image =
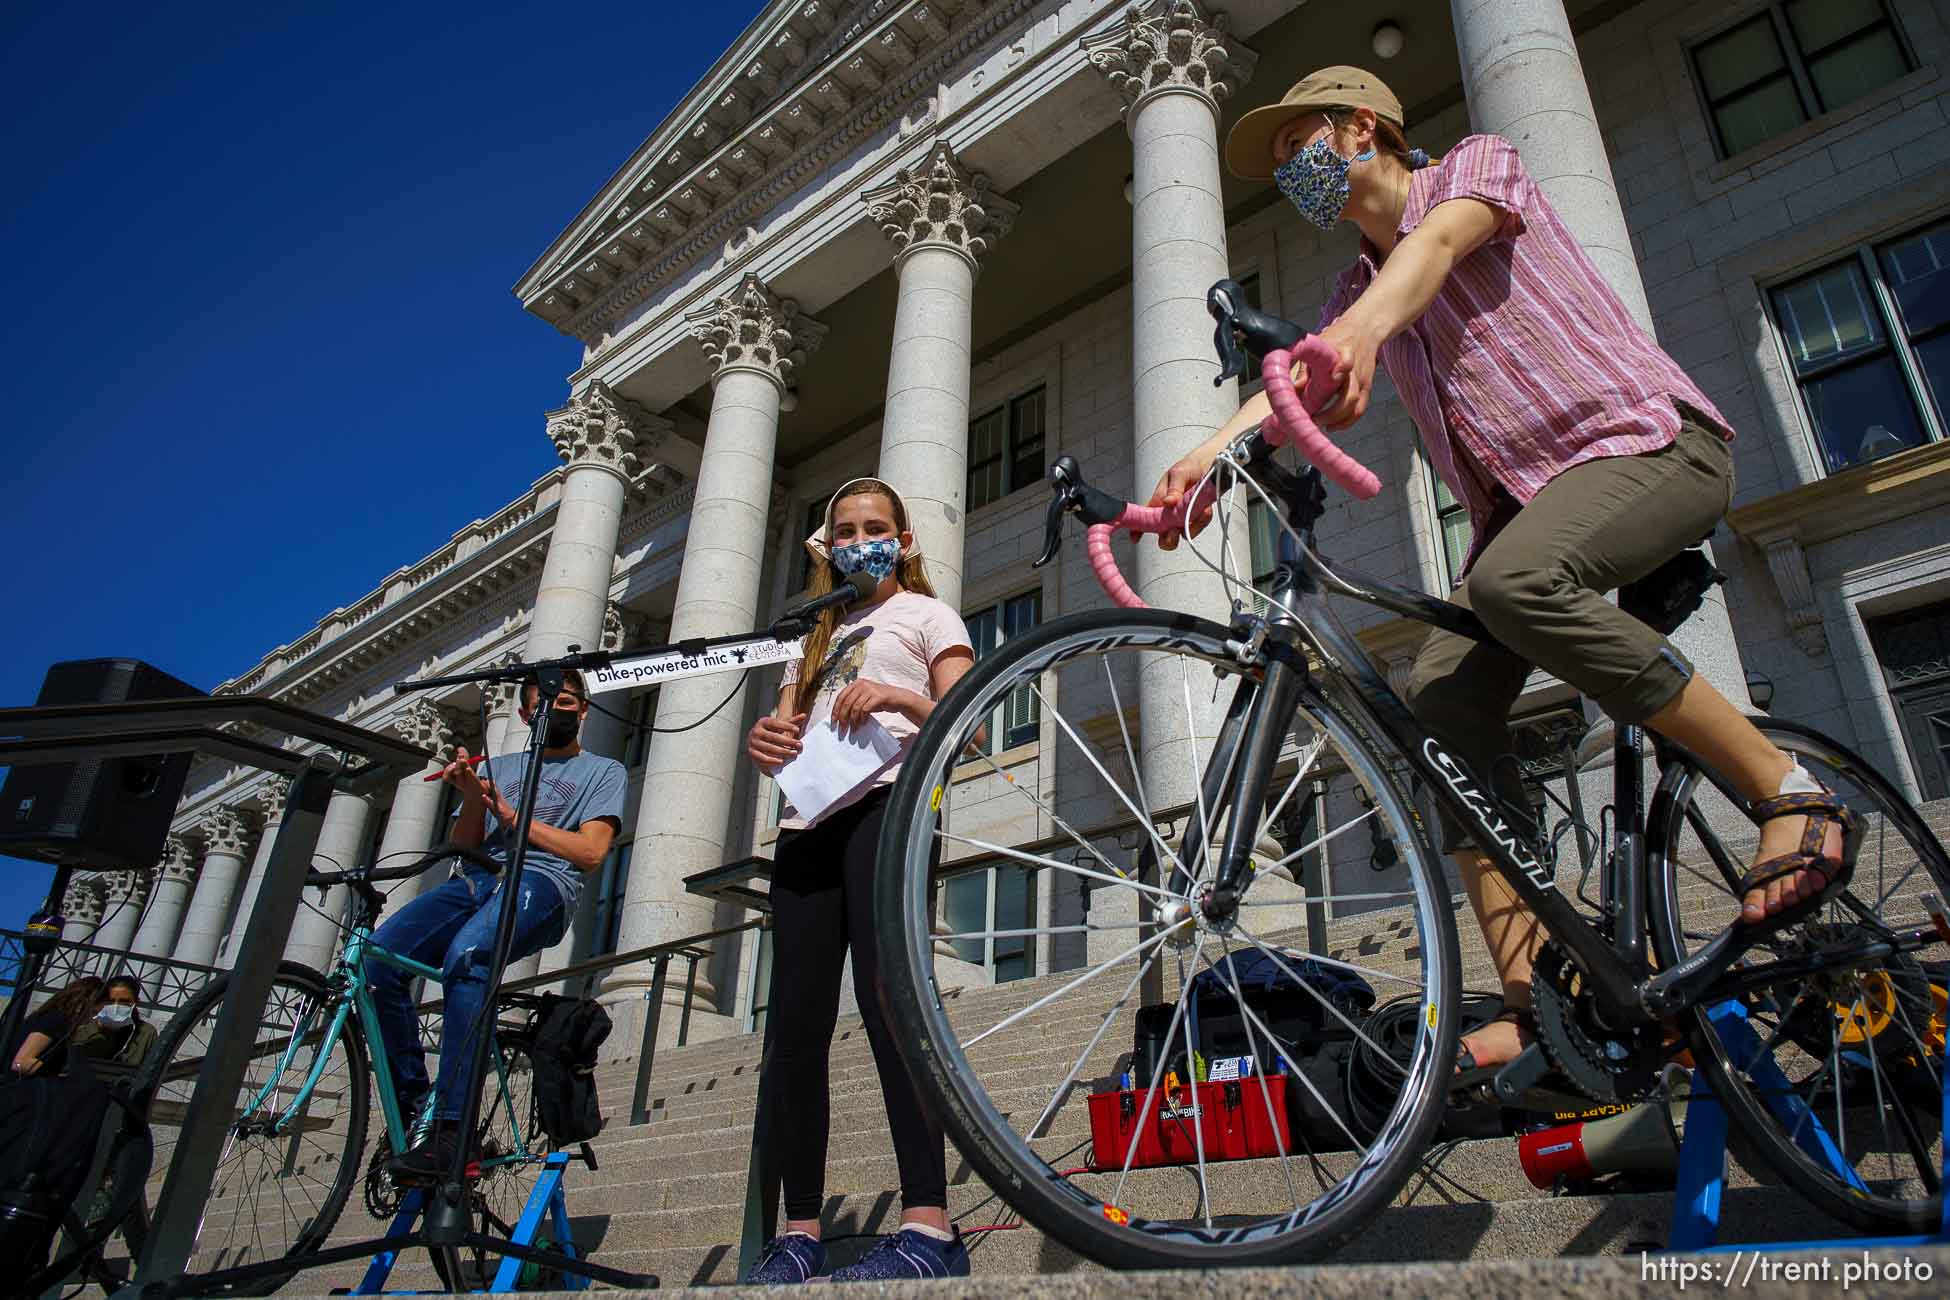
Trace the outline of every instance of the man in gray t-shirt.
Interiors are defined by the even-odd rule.
[[[463,1104],[462,1081],[473,1059],[472,1031],[493,1018],[486,1003],[486,980],[500,913],[501,879],[469,865],[461,873],[414,899],[378,927],[372,942],[389,952],[441,968],[444,1006],[439,1075],[434,1084],[433,1124],[426,1140],[390,1162],[395,1178],[406,1185],[436,1180],[451,1166]],[[620,827],[627,775],[620,762],[584,751],[577,736],[589,706],[580,676],[570,672],[554,702],[516,905],[510,961],[552,946],[563,937],[576,904],[582,875],[599,869]],[[529,761],[528,751],[496,757],[477,768],[463,748],[441,775],[459,790],[461,802],[448,834],[454,844],[478,848],[505,866],[512,859],[515,809]],[[423,1106],[429,1084],[406,972],[369,958],[366,971],[402,1112],[411,1124]],[[520,716],[529,723],[535,715],[538,693],[532,681],[521,688]]]

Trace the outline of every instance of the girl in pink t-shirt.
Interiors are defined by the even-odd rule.
[[[874,858],[896,765],[811,821],[789,807],[775,851],[772,890],[774,948],[768,1014],[773,1029],[759,1103],[781,1120],[783,1198],[788,1222],[745,1281],[763,1283],[806,1281],[826,1270],[820,1220],[830,1107],[829,1061],[843,967],[850,950],[857,998],[876,1062],[902,1182],[902,1228],[858,1264],[833,1273],[834,1279],[967,1275],[967,1253],[946,1222],[943,1130],[921,1102],[885,1024],[873,926]],[[775,713],[757,722],[748,735],[748,754],[768,774],[796,758],[805,728],[827,721],[844,730],[874,718],[907,745],[938,700],[974,663],[971,643],[959,614],[932,594],[899,494],[878,479],[862,478],[843,485],[827,508],[825,525],[806,542],[815,558],[811,592],[824,595],[861,570],[879,580],[870,604],[823,613],[799,663],[788,665]]]

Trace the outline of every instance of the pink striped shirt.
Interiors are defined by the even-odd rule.
[[[1475,198],[1506,214],[1497,232],[1455,266],[1420,319],[1381,346],[1378,356],[1420,430],[1430,462],[1468,511],[1474,534],[1465,571],[1487,541],[1497,484],[1522,506],[1556,475],[1586,460],[1654,451],[1673,442],[1682,421],[1674,403],[1684,403],[1731,440],[1732,427],[1678,365],[1639,327],[1528,175],[1514,146],[1497,135],[1473,135],[1463,140],[1439,162],[1412,174],[1397,237],[1406,237],[1438,203],[1457,197]],[[1379,251],[1363,237],[1357,261],[1343,273],[1319,320],[1322,329],[1356,300],[1378,274]]]

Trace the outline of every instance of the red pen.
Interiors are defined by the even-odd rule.
[[[470,767],[485,761],[488,756],[484,754],[471,757],[466,761]],[[443,779],[444,770],[423,777],[423,782],[431,782]]]

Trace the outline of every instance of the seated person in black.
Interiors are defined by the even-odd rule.
[[[12,1072],[23,1079],[38,1075],[59,1076],[67,1072],[70,1042],[77,1028],[91,1019],[107,1000],[105,981],[95,976],[86,976],[71,984],[30,1015],[24,1024],[22,1041],[11,1063]]]

